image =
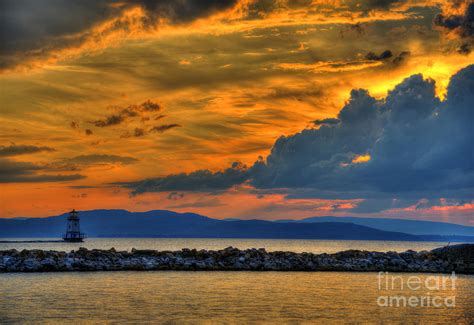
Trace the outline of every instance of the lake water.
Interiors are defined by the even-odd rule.
[[[162,322],[175,323],[301,323],[409,323],[472,324],[474,320],[474,276],[458,275],[454,286],[435,288],[423,285],[417,290],[410,290],[406,285],[409,278],[414,277],[424,284],[439,280],[444,275],[416,274],[388,274],[383,276],[388,279],[396,275],[395,287],[386,286],[386,281],[379,281],[378,273],[305,272],[188,272],[157,271],[153,272],[92,272],[9,274],[0,274],[0,323],[138,323],[142,324]],[[183,248],[216,249],[232,246],[240,248],[263,247],[270,251],[279,250],[320,252],[332,252],[348,249],[386,250],[403,251],[409,249],[422,250],[442,246],[446,243],[354,241],[278,240],[205,239],[89,239],[81,244],[52,243],[0,243],[0,249],[42,248],[68,251],[80,247],[129,250],[133,247],[166,250],[174,250]],[[414,297],[419,299],[430,296],[442,305],[416,305],[384,306],[385,297]]]
[[[377,301],[380,296],[393,295],[400,296],[427,295],[426,291],[414,292],[407,290],[378,290],[377,273],[355,273],[323,272],[311,273],[281,272],[159,272],[123,272],[8,274],[0,275],[0,322],[27,323],[143,323],[171,322],[178,323],[250,323],[261,322],[274,323],[305,322],[330,324],[335,323],[386,323],[469,324],[474,321],[474,276],[458,276],[455,291],[450,289],[431,292],[431,296],[448,297],[455,295],[455,307],[381,307]],[[419,275],[422,281],[429,276]],[[414,275],[403,274],[404,279]]]
[[[13,249],[37,249],[67,251],[76,250],[80,247],[85,247],[89,249],[109,249],[113,247],[117,250],[145,249],[166,250],[179,250],[183,248],[209,249],[217,250],[232,246],[240,249],[255,248],[264,248],[268,251],[286,251],[320,253],[332,253],[350,249],[356,249],[374,251],[395,251],[400,252],[412,249],[417,251],[428,250],[449,244],[446,242],[421,242],[385,241],[319,240],[291,240],[269,239],[208,239],[180,238],[88,238],[82,243],[68,243],[64,242],[54,243],[0,243],[0,250]],[[0,238],[0,241],[43,240],[59,240],[56,238]]]

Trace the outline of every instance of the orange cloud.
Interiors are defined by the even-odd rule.
[[[419,218],[427,220],[436,220],[446,222],[450,222],[468,224],[474,224],[474,201],[458,204],[450,204],[444,199],[440,199],[439,205],[428,206],[424,206],[424,204],[427,200],[422,199],[417,204],[403,208],[391,209],[384,211],[383,215],[392,217],[415,218]]]
[[[351,162],[354,164],[364,163],[369,161],[371,160],[371,156],[368,154],[366,155],[364,155],[356,156]]]
[[[127,40],[154,38],[166,35],[185,33],[211,33],[218,34],[240,32],[263,28],[270,28],[278,26],[294,26],[340,24],[357,24],[383,20],[399,20],[419,18],[412,15],[408,9],[412,6],[435,4],[440,4],[440,1],[411,1],[404,4],[385,8],[377,7],[365,9],[354,5],[349,6],[346,1],[336,0],[320,0],[295,6],[291,1],[275,0],[268,3],[260,3],[261,0],[240,0],[233,6],[220,10],[210,11],[207,15],[183,22],[174,22],[170,17],[153,17],[154,13],[147,12],[142,6],[123,3],[113,3],[108,5],[119,13],[113,15],[84,30],[54,38],[38,48],[15,53],[6,60],[12,62],[3,68],[2,73],[17,72],[25,72],[82,55],[93,55],[109,47],[116,46]],[[321,66],[320,69],[342,69]]]
[[[142,22],[145,16],[144,10],[139,7],[135,7],[124,11],[121,15],[99,23],[90,29],[79,32],[75,34],[64,36],[63,44],[50,45],[46,45],[42,48],[20,53],[15,53],[20,61],[10,67],[6,67],[3,71],[4,73],[15,72],[27,72],[33,69],[54,64],[57,62],[76,57],[80,55],[89,54],[95,54],[109,47],[117,45],[127,39],[139,37],[146,35]]]

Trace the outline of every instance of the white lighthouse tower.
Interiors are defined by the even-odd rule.
[[[73,209],[67,219],[67,229],[65,235],[63,236],[63,240],[69,242],[82,242],[85,237],[84,233],[80,233],[80,220],[77,212]]]

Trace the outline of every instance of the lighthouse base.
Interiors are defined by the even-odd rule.
[[[71,238],[63,237],[63,240],[66,242],[82,242],[84,241],[83,239],[85,238],[81,237]]]
[[[66,242],[83,242],[83,239],[81,238],[64,238],[62,239]]]

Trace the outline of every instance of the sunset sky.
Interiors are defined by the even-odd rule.
[[[465,0],[144,0],[125,1],[1,0],[0,103],[0,217],[53,216],[72,209],[85,210],[101,208],[140,211],[159,209],[198,213],[217,218],[268,219],[296,219],[313,216],[350,216],[391,217],[452,222],[474,226],[474,1]]]

